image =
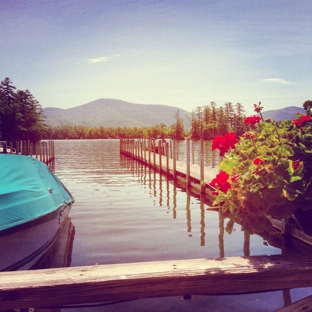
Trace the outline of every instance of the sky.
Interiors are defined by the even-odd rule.
[[[100,98],[111,98],[139,104],[163,104],[191,111],[200,106],[208,105],[213,100],[220,107],[226,102],[241,103],[248,114],[253,114],[253,104],[261,101],[265,111],[290,106],[302,106],[304,101],[312,98],[312,0],[75,0],[0,0],[0,74],[0,81],[9,76],[17,90],[28,89],[44,108],[49,107],[69,108],[91,102]]]

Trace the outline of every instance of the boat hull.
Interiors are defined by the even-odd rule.
[[[29,227],[16,232],[7,234],[0,237],[0,252],[1,256],[0,261],[0,271],[26,270],[32,268],[37,261],[42,257],[53,244],[57,238],[62,228],[64,220],[68,217],[69,212],[72,205],[68,205],[63,211],[61,215],[57,218],[55,218],[45,221],[34,226]]]

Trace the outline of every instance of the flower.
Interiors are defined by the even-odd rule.
[[[244,123],[247,127],[248,125],[253,127],[255,124],[261,121],[261,117],[259,116],[257,116],[253,115],[255,116],[246,117],[244,121]]]
[[[258,233],[268,229],[271,225],[267,217],[268,215],[279,218],[288,218],[298,211],[312,209],[312,118],[308,115],[298,115],[296,120],[286,120],[280,123],[274,121],[264,122],[260,116],[246,117],[244,124],[250,128],[238,140],[233,133],[222,136],[216,137],[212,145],[213,149],[220,148],[220,156],[224,156],[219,166],[220,172],[210,183],[214,196],[213,205],[220,206],[221,212],[230,219],[231,224],[238,223],[251,233]],[[262,106],[254,104],[256,110],[261,114]]]
[[[224,193],[226,193],[230,187],[231,186],[229,182],[226,180],[228,180],[230,176],[225,171],[221,171],[210,183],[210,187],[211,186],[218,189]]]
[[[253,163],[256,165],[262,165],[264,163],[262,159],[261,161],[261,159],[257,157],[257,158],[254,159]]]
[[[220,151],[220,156],[222,156],[231,148],[235,148],[235,145],[238,141],[234,132],[229,132],[231,133],[227,133],[223,136],[216,136],[213,141],[212,144],[212,150],[219,149]]]
[[[296,119],[292,121],[293,124],[298,126],[300,127],[306,122],[310,121],[311,119],[312,118],[308,115],[301,115],[300,114],[299,119]]]

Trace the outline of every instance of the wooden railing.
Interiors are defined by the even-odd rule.
[[[31,156],[45,163],[48,163],[54,160],[55,156],[54,147],[54,141],[41,141],[37,142],[23,141],[13,141],[15,142],[0,141],[0,153],[11,154],[19,154],[24,155]]]
[[[302,255],[288,256],[275,255],[271,256],[261,256],[206,259],[173,260],[163,261],[102,265],[62,268],[56,268],[30,271],[0,272],[0,310],[5,310],[17,308],[28,308],[64,306],[71,304],[83,304],[109,301],[130,300],[145,298],[176,296],[184,295],[186,299],[193,295],[222,295],[272,291],[284,289],[288,293],[290,288],[312,287],[312,262],[311,257]],[[291,309],[287,311],[312,311]]]
[[[120,153],[139,161],[173,178],[173,180],[177,180],[187,187],[192,187],[201,193],[205,193],[208,189],[207,185],[204,181],[208,182],[212,180],[219,171],[213,160],[211,166],[205,166],[204,161],[204,144],[203,140],[200,141],[199,156],[199,164],[194,164],[194,150],[191,146],[191,141],[186,139],[185,161],[178,160],[177,143],[175,140],[167,142],[160,140],[156,143],[155,140],[129,139],[120,139]]]

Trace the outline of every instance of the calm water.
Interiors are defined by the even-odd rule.
[[[250,236],[250,243],[246,243],[246,238],[238,225],[231,235],[223,232],[218,213],[206,210],[208,206],[177,187],[163,175],[158,174],[150,169],[119,154],[119,140],[68,140],[55,142],[56,154],[55,172],[74,196],[75,202],[70,214],[75,230],[71,266],[133,262],[176,259],[209,258],[207,257],[280,254],[281,250],[271,246],[261,237],[254,235]],[[183,300],[176,298],[147,299],[95,308],[63,309],[62,311],[206,311],[274,311],[283,305],[282,291],[260,294],[233,296],[199,296],[192,300]]]

